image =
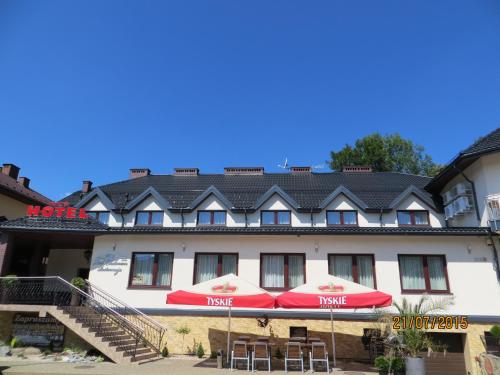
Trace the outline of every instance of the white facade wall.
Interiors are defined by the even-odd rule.
[[[327,255],[333,253],[350,253],[375,254],[377,289],[392,295],[396,301],[402,297],[399,276],[398,254],[442,254],[446,256],[448,275],[451,293],[455,298],[455,305],[447,313],[469,315],[496,316],[500,315],[500,293],[493,264],[491,247],[487,246],[485,237],[427,236],[294,236],[193,235],[105,235],[95,239],[90,277],[90,281],[117,297],[139,308],[181,308],[165,304],[167,290],[135,289],[128,289],[132,252],[174,252],[172,284],[173,290],[189,287],[193,284],[194,258],[195,252],[239,253],[239,276],[259,286],[260,264],[260,253],[306,253],[306,280],[311,280],[316,276],[328,273]],[[411,300],[419,299],[420,295],[404,295]],[[192,311],[197,307],[189,307]]]
[[[473,181],[475,185],[477,201],[481,220],[478,222],[475,211],[454,218],[449,222],[453,226],[488,226],[488,214],[485,203],[486,196],[496,194],[500,194],[500,153],[497,153],[489,155],[483,156],[463,171],[469,180]],[[442,192],[447,191],[457,183],[465,181],[464,177],[459,174],[454,178],[443,188]]]

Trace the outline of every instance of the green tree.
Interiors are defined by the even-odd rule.
[[[443,166],[436,163],[432,160],[431,156],[425,153],[423,146],[418,145],[407,139],[402,138],[399,134],[382,135],[378,133],[375,133],[356,140],[354,146],[346,144],[340,151],[331,151],[329,164],[331,169],[336,170],[341,170],[343,166],[359,166],[368,165],[372,167],[374,171],[379,172],[389,171],[422,175],[435,176]]]

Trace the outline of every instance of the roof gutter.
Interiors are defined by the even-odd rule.
[[[458,171],[463,177],[467,182],[471,184],[473,195],[476,216],[480,224],[481,220],[481,217],[479,211],[478,202],[475,185],[473,181],[469,179],[461,169],[456,166],[456,163],[451,166]]]

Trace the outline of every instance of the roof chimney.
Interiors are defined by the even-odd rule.
[[[370,166],[345,166],[342,168],[342,172],[347,173],[368,173],[372,172],[372,167]]]
[[[25,177],[21,177],[18,179],[18,183],[24,187],[27,188],[29,188],[30,180],[29,178]]]
[[[308,166],[302,167],[297,166],[293,166],[291,167],[290,168],[290,172],[293,174],[300,174],[311,173],[312,171],[312,167]]]
[[[82,193],[86,193],[90,192],[90,191],[92,187],[92,181],[86,180],[84,180],[82,184],[82,188],[81,191]]]
[[[197,176],[199,173],[199,169],[197,168],[174,168],[174,175],[177,176]]]
[[[129,179],[133,179],[146,176],[149,176],[151,173],[150,169],[146,168],[133,168],[131,169],[130,170]]]
[[[14,179],[17,180],[20,169],[20,168],[13,164],[8,163],[4,163],[2,169],[2,173],[5,174]]]
[[[264,173],[264,167],[225,167],[224,170],[224,174],[227,175],[263,175]]]

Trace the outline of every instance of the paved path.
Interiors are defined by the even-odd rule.
[[[56,362],[16,361],[2,361],[0,358],[0,369],[3,375],[103,375],[130,375],[134,374],[141,375],[228,375],[230,372],[226,369],[222,370],[214,368],[214,362],[206,360],[182,359],[164,359],[140,365],[119,365],[107,362],[101,363],[83,363],[75,364]],[[335,371],[330,374],[341,375],[376,375],[376,372],[351,371]],[[283,371],[273,371],[272,374],[280,375],[286,373]],[[290,371],[288,375],[300,374],[300,371]],[[246,371],[237,370],[232,373],[246,374]],[[268,371],[259,371],[260,374],[266,374]],[[322,372],[314,372],[319,375]]]

